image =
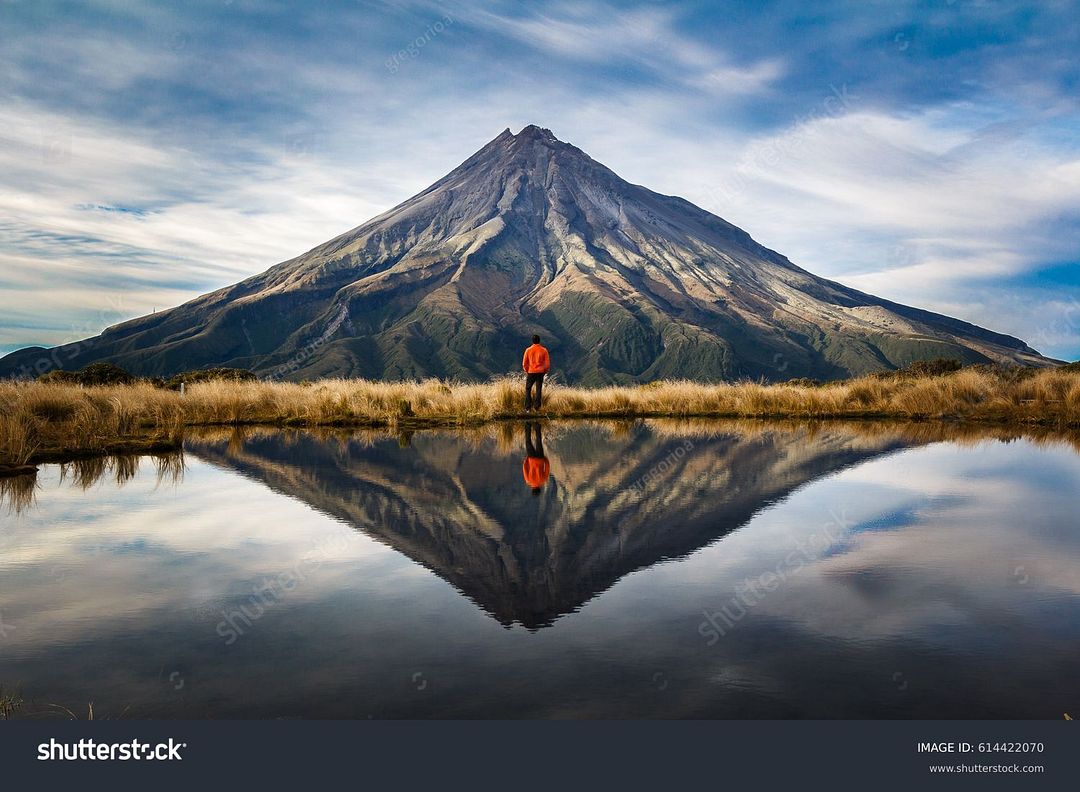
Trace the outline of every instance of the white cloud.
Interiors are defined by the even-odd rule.
[[[686,150],[687,169],[660,176],[670,188],[751,232],[757,239],[814,272],[879,295],[944,312],[1026,338],[1040,332],[1047,318],[1027,312],[1002,314],[993,294],[995,284],[1074,257],[1080,231],[1075,214],[1080,202],[1080,158],[1075,151],[1042,144],[1036,130],[1014,137],[984,137],[982,124],[971,124],[961,108],[900,116],[859,108],[837,115],[822,114],[777,134],[749,140],[734,157],[707,157]],[[1071,340],[1055,334],[1050,349],[1076,349],[1079,335],[1074,329]],[[988,304],[980,306],[976,295],[984,295]]]
[[[1079,160],[1025,137],[984,140],[979,127],[964,127],[964,114],[939,111],[904,117],[826,103],[847,89],[823,91],[819,108],[805,121],[773,136],[707,135],[707,121],[691,118],[671,129],[667,123],[686,98],[640,88],[561,111],[556,131],[632,181],[683,196],[738,224],[811,271],[890,298],[949,313],[1021,337],[1049,351],[1073,347],[1078,333],[1066,299],[1057,317],[1038,311],[1039,297],[1033,293],[1022,311],[1001,311],[1018,298],[992,291],[989,281],[1023,273],[1067,253],[1074,240],[1048,238],[1041,229],[1080,200]],[[51,113],[26,102],[0,111],[3,216],[0,297],[8,307],[0,343],[62,342],[108,315],[114,324],[118,302],[128,317],[176,303],[263,270],[380,213],[442,175],[506,124],[544,121],[561,94],[555,89],[526,96],[497,92],[457,112],[458,124],[435,136],[419,119],[450,112],[451,96],[405,108],[403,133],[388,139],[369,130],[343,159],[341,139],[299,137],[297,146],[247,143],[245,165],[226,165],[226,153],[162,144],[148,131]],[[28,329],[34,309],[51,316],[47,334]],[[86,208],[131,206],[148,210],[141,214]],[[32,308],[19,298],[34,296]]]
[[[0,301],[5,307],[0,343],[64,342],[74,334],[92,335],[108,324],[176,303],[250,275],[316,245],[385,209],[385,172],[379,190],[315,156],[272,147],[257,153],[248,165],[230,168],[213,154],[156,143],[149,132],[81,118],[75,120],[23,102],[0,110],[0,172],[4,173],[0,196]],[[13,324],[52,326],[44,334]]]
[[[741,58],[686,33],[685,20],[669,8],[622,9],[594,2],[506,12],[501,5],[453,10],[454,26],[397,74],[384,73],[382,46],[392,53],[397,29],[369,51],[374,64],[321,60],[287,47],[238,47],[200,59],[199,37],[166,12],[146,14],[152,40],[103,51],[100,37],[72,37],[64,51],[76,77],[106,100],[147,80],[183,85],[248,109],[245,91],[272,123],[246,126],[235,119],[197,119],[191,128],[118,119],[46,109],[45,99],[8,101],[0,113],[0,347],[66,340],[72,326],[89,327],[121,299],[130,317],[172,304],[263,270],[353,227],[426,187],[506,126],[545,125],[631,181],[688,199],[732,221],[807,269],[880,295],[940,311],[1025,337],[1041,335],[1057,350],[1080,349],[1066,294],[1054,322],[1032,320],[1047,295],[1025,291],[1023,312],[1001,313],[1011,293],[992,284],[1076,255],[1076,226],[1055,228],[1080,202],[1080,159],[1066,134],[1068,104],[1046,105],[1039,112],[960,102],[930,110],[889,111],[857,85],[823,83],[787,129],[762,133],[727,110],[775,100],[777,83],[791,77],[796,56],[774,47],[771,55]],[[504,74],[478,83],[462,72],[491,56],[469,37],[526,47],[532,57],[510,57]],[[24,84],[37,66],[25,66],[26,43],[5,59]],[[445,69],[436,63],[455,43],[467,45],[467,59]],[[359,19],[345,19],[342,32],[363,42]],[[436,8],[415,8],[417,24],[437,17]],[[36,46],[55,47],[61,34],[41,33]],[[275,101],[296,109],[295,117],[277,114]],[[554,75],[530,73],[546,58]]]
[[[470,15],[470,21],[560,58],[603,64],[631,64],[671,82],[702,90],[713,95],[749,95],[764,92],[786,72],[782,58],[773,57],[745,64],[735,64],[727,54],[714,47],[707,47],[677,30],[678,17],[672,10],[660,8],[619,9],[603,3],[558,3],[542,12],[523,16],[513,16],[485,10]]]

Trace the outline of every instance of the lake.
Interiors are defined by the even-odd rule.
[[[86,717],[91,701],[95,718],[1054,718],[1080,713],[1080,456],[1076,437],[1025,437],[946,426],[641,421],[620,423],[550,422],[539,431],[523,424],[396,435],[379,431],[205,430],[188,437],[183,455],[102,460],[43,466],[35,481],[4,481],[0,517],[0,687],[21,693],[24,717]]]

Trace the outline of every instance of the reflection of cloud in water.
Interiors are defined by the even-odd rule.
[[[416,435],[407,453],[389,438],[352,445],[343,437],[335,446],[298,433],[285,445],[274,437],[254,436],[244,443],[194,439],[188,445],[190,454],[245,474],[365,532],[438,573],[501,622],[539,628],[574,610],[631,571],[691,553],[745,523],[756,511],[780,500],[807,482],[905,444],[895,437],[868,438],[842,431],[733,432],[652,432],[632,423],[615,426],[561,426],[547,441],[553,480],[534,498],[522,484],[523,428],[516,429],[517,448],[503,430],[494,436],[476,433],[467,444],[451,434]]]
[[[119,489],[111,472],[97,485],[48,465],[39,477],[36,505],[5,520],[0,536],[0,610],[14,629],[0,644],[0,680],[64,705],[133,706],[132,715],[484,716],[488,715],[945,716],[1053,716],[1049,705],[1080,694],[1080,681],[1069,660],[1078,646],[1080,551],[1072,494],[1080,478],[1077,456],[1065,447],[1033,443],[912,446],[938,438],[872,429],[783,430],[663,424],[650,430],[626,424],[616,432],[582,424],[544,431],[552,478],[539,500],[522,486],[520,433],[479,431],[462,440],[442,433],[416,433],[403,448],[397,438],[375,434],[249,433],[216,432],[190,443],[184,477],[162,485],[148,463]],[[721,606],[741,582],[777,566],[791,549],[842,513],[846,533],[758,603],[716,646],[706,647],[697,629],[703,609]],[[226,647],[215,625],[259,586],[314,554],[321,558],[317,568],[271,607],[234,646]],[[688,437],[693,447],[664,478],[635,496],[628,484]],[[441,695],[418,699],[404,681],[421,669]],[[160,679],[179,666],[188,682],[181,697]],[[670,683],[660,700],[649,681],[659,668]],[[891,677],[899,670],[911,684],[901,695]],[[544,630],[503,630],[515,622]]]

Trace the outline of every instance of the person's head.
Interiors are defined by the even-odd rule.
[[[540,344],[541,339],[539,335],[534,334],[532,337],[532,343],[535,344]]]

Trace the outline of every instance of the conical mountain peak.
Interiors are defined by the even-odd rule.
[[[905,365],[920,358],[951,357],[968,362],[1051,363],[1019,340],[956,320],[889,302],[814,276],[754,241],[742,230],[687,201],[635,186],[545,128],[530,123],[514,135],[508,127],[467,160],[414,197],[329,242],[244,281],[170,310],[127,322],[49,356],[71,370],[100,360],[113,362],[139,374],[158,375],[218,366],[247,368],[266,376],[300,379],[328,376],[479,379],[519,370],[522,342],[536,332],[544,337],[558,371],[570,382],[645,382],[662,377],[707,379],[812,377],[826,379]],[[42,353],[28,350],[0,359],[0,376],[39,373],[26,370]]]
[[[583,151],[558,139],[550,130],[536,125],[527,125],[515,134],[508,128],[479,150],[462,165],[481,164],[487,167],[495,166],[504,168],[513,166],[516,156],[531,157],[537,155],[545,157],[556,151],[565,156],[578,157],[584,161],[593,162]],[[547,164],[533,159],[533,166]]]
[[[523,128],[514,138],[525,140],[544,140],[557,142],[557,139],[550,130],[531,123]]]

